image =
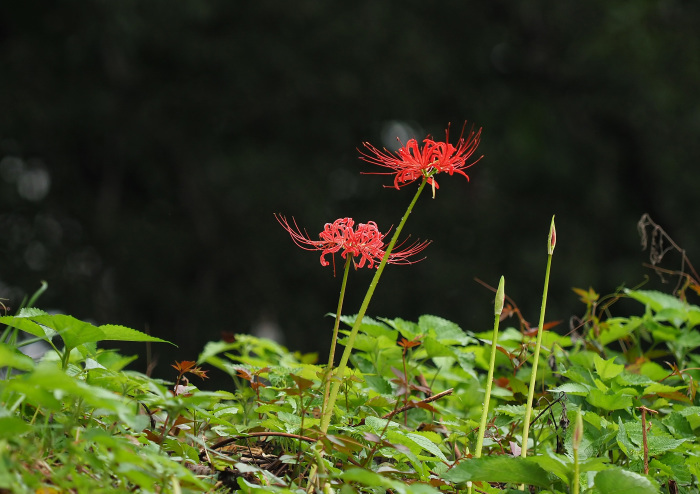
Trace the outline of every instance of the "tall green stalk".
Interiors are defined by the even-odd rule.
[[[336,379],[331,378],[331,387],[329,397],[323,411],[320,427],[321,431],[325,434],[329,427],[332,414],[344,373],[347,367],[347,363],[353,348],[355,339],[376,287],[386,265],[392,250],[397,241],[405,223],[427,182],[423,180],[409,205],[387,247],[384,255],[370,284],[361,306],[354,324],[349,335],[340,361],[335,373],[339,377]]]
[[[493,331],[489,368],[486,383],[486,388],[480,425],[477,438],[477,442],[474,456],[477,458],[481,457],[489,406],[492,387],[497,347],[498,332],[500,319],[504,304],[504,277],[502,276],[500,280],[496,295],[494,312],[495,316]]]
[[[576,415],[572,443],[573,457],[574,469],[572,483],[570,491],[573,494],[579,494],[580,490],[580,479],[579,450],[583,435],[583,424],[581,411],[579,410]]]
[[[504,277],[501,275],[495,299],[494,310],[495,316],[492,339],[491,352],[484,399],[481,418],[474,455],[475,458],[480,458],[482,451],[492,388],[497,346],[499,324],[504,304]],[[473,485],[469,481],[468,490],[468,494],[472,494]]]
[[[329,396],[333,370],[339,327],[347,281],[349,272],[350,265],[352,264],[353,258],[352,254],[348,254],[346,260],[344,272],[336,314],[327,368],[326,369],[324,378],[325,384],[323,405],[322,410],[326,410]]]
[[[531,376],[523,426],[522,439],[521,456],[526,458],[527,454],[529,429],[532,412],[532,406],[536,384],[537,373],[543,330],[550,273],[551,262],[554,249],[556,242],[556,232],[553,215],[550,227],[548,239],[548,258],[545,277],[540,316],[535,349],[533,357]],[[524,486],[519,486],[523,490]]]

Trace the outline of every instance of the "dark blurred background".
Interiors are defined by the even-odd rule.
[[[530,321],[537,322],[546,260],[546,239],[551,216],[555,213],[559,240],[553,262],[547,318],[565,320],[584,311],[571,287],[592,288],[604,293],[657,278],[643,264],[649,257],[640,247],[636,221],[647,212],[695,259],[700,259],[698,187],[700,147],[700,3],[679,0],[589,1],[389,1],[321,2],[125,1],[4,2],[0,7],[0,295],[14,308],[45,279],[50,286],[38,305],[98,323],[123,324],[178,343],[178,350],[161,345],[159,371],[166,376],[172,359],[195,359],[206,341],[219,339],[222,331],[279,334],[289,349],[325,353],[329,338],[341,278],[319,264],[318,254],[300,251],[273,218],[275,211],[293,217],[313,235],[339,216],[377,222],[382,231],[397,224],[417,186],[387,190],[391,177],[359,174],[374,169],[357,158],[362,141],[395,148],[397,138],[442,137],[449,121],[455,136],[465,120],[483,130],[479,164],[469,170],[471,183],[459,176],[442,176],[436,200],[424,193],[404,230],[415,238],[434,240],[423,263],[386,269],[368,314],[413,319],[424,313],[440,315],[474,331],[491,325],[493,294],[473,278],[495,285],[504,274],[507,291]],[[356,313],[372,273],[366,269],[351,274],[344,312]],[[668,268],[680,268],[678,255]],[[145,370],[143,356],[134,367]]]

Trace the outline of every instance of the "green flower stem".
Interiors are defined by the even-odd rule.
[[[504,277],[502,276],[500,280],[496,295],[494,309],[495,318],[492,339],[491,351],[489,367],[486,383],[486,387],[481,419],[477,437],[477,442],[474,454],[474,458],[480,458],[482,451],[490,401],[492,387],[496,353],[499,324],[504,304]],[[472,494],[473,488],[472,482],[468,482],[468,494]]]
[[[543,330],[550,273],[551,263],[554,247],[556,240],[556,234],[553,217],[551,222],[550,231],[548,239],[548,259],[546,269],[541,309],[539,322],[535,349],[533,357],[531,376],[524,420],[523,426],[521,455],[524,459],[527,455],[529,429],[532,412],[532,406],[536,384],[537,373]],[[520,485],[522,491],[525,485]]]
[[[353,256],[349,254],[346,260],[344,273],[340,292],[333,333],[328,363],[325,373],[324,379],[325,383],[324,397],[322,409],[324,411],[326,410],[330,392],[330,388],[335,356],[335,351],[337,342],[340,320],[350,265],[352,264]]]
[[[373,278],[370,283],[369,287],[361,306],[354,324],[348,337],[346,345],[336,372],[338,379],[332,379],[331,388],[329,398],[323,411],[320,428],[323,434],[327,432],[329,427],[331,418],[343,376],[347,367],[347,363],[353,348],[355,339],[376,287],[393,248],[396,243],[406,221],[425,186],[426,180],[424,179],[418,189],[401,220],[389,244]]]
[[[579,455],[578,455],[580,446],[583,436],[583,424],[581,411],[579,410],[576,416],[573,436],[572,441],[574,472],[570,492],[573,494],[579,494],[580,490],[580,480],[579,478],[580,474]]]
[[[477,442],[474,456],[479,459],[481,456],[489,407],[491,393],[492,387],[497,347],[498,332],[501,314],[503,309],[504,301],[504,277],[501,276],[496,296],[495,305],[495,317],[493,331],[490,360],[488,374],[486,382],[486,387],[481,420],[477,438]]]

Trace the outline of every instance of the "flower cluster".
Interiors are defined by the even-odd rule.
[[[366,141],[364,145],[368,152],[360,151],[361,159],[374,164],[394,170],[383,174],[395,175],[394,182],[394,187],[398,189],[402,186],[413,182],[418,179],[423,178],[433,187],[433,191],[439,187],[433,176],[438,173],[461,174],[469,180],[468,176],[463,170],[475,164],[481,157],[470,163],[466,163],[478,147],[480,141],[481,129],[476,132],[472,130],[464,138],[464,128],[456,145],[449,144],[449,126],[446,130],[446,137],[444,142],[438,142],[429,137],[423,140],[422,149],[416,139],[411,139],[394,154],[386,149],[381,150]]]
[[[321,251],[320,261],[322,266],[329,266],[326,255],[340,252],[344,260],[350,254],[356,267],[361,268],[365,266],[372,268],[381,261],[386,251],[384,241],[385,234],[380,233],[375,222],[361,223],[356,226],[353,218],[340,218],[331,223],[327,223],[319,234],[319,240],[312,240],[306,232],[301,230],[292,217],[293,227],[283,215],[275,215],[276,219],[291,236],[293,241],[300,247],[306,250],[317,250]],[[431,241],[415,242],[404,249],[392,251],[386,263],[397,264],[411,264],[420,260],[411,260],[410,257],[420,252],[428,246]]]

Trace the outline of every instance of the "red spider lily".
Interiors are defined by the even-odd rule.
[[[398,189],[402,186],[411,183],[420,178],[424,179],[435,189],[440,188],[433,176],[438,173],[461,174],[469,180],[469,176],[463,171],[478,162],[483,156],[470,163],[466,163],[478,147],[480,141],[481,129],[476,132],[472,129],[465,139],[464,134],[464,127],[456,145],[449,144],[449,126],[447,127],[445,142],[436,142],[429,136],[424,140],[422,149],[416,139],[411,139],[394,154],[386,149],[380,150],[369,143],[363,143],[369,152],[360,151],[361,159],[370,163],[389,168],[393,170],[382,174],[395,174],[394,187]]]
[[[321,250],[320,262],[322,266],[329,266],[326,255],[341,252],[341,256],[345,259],[348,254],[360,260],[354,266],[361,268],[367,264],[368,268],[376,267],[385,254],[384,234],[379,231],[375,222],[361,223],[354,228],[355,223],[352,218],[340,218],[331,223],[325,224],[323,231],[319,233],[319,240],[312,240],[306,232],[301,230],[292,217],[293,227],[284,216],[275,214],[275,218],[291,236],[293,241],[300,247],[306,250]],[[415,242],[403,250],[393,250],[386,262],[393,264],[411,264],[423,259],[414,260],[408,259],[426,248],[430,241]]]

